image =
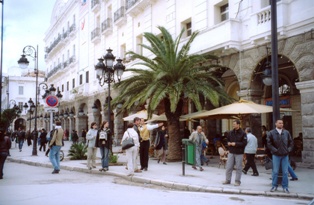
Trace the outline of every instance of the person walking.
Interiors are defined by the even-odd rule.
[[[83,143],[86,143],[86,133],[87,133],[85,129],[82,129],[82,135]]]
[[[253,176],[259,176],[259,174],[256,167],[255,160],[255,155],[257,150],[258,144],[257,139],[251,132],[251,128],[247,127],[245,130],[245,132],[247,136],[247,144],[245,147],[244,152],[246,156],[246,159],[247,161],[243,170],[241,171],[245,174],[247,174],[247,172],[251,167],[253,171],[252,177]]]
[[[72,130],[72,140],[73,144],[77,144],[78,142],[78,140],[79,138],[76,130]]]
[[[40,152],[43,148],[44,153],[46,150],[46,145],[47,141],[46,136],[47,138],[47,133],[45,129],[44,128],[41,130],[40,139],[40,146],[39,150]]]
[[[289,154],[293,149],[293,140],[288,130],[283,129],[283,120],[277,120],[275,124],[276,127],[268,133],[267,138],[267,145],[270,150],[272,154],[272,162],[273,166],[272,171],[272,187],[270,191],[273,192],[277,190],[278,184],[278,176],[280,167],[281,167],[282,173],[282,187],[284,192],[286,193],[290,193],[288,186],[289,181],[288,180],[289,155]]]
[[[148,169],[149,152],[150,142],[150,133],[149,131],[157,128],[163,125],[163,123],[155,124],[149,125],[151,124],[145,124],[145,122],[143,118],[142,118],[140,122],[140,124],[139,128],[141,140],[140,141],[140,158],[141,170],[147,171]]]
[[[201,165],[201,156],[203,148],[202,144],[203,144],[204,141],[207,145],[208,144],[208,140],[205,135],[203,131],[201,126],[197,126],[197,127],[196,131],[192,132],[192,133],[189,138],[195,145],[195,164],[191,167],[196,170],[198,166],[201,172],[202,171],[204,170]]]
[[[124,133],[121,143],[126,139],[131,137],[133,139],[134,145],[134,146],[129,148],[125,150],[126,152],[128,172],[128,176],[130,176],[134,175],[134,172],[137,172],[137,164],[136,159],[138,151],[140,146],[138,133],[135,131],[133,123],[129,123],[127,127],[127,129]]]
[[[0,179],[3,179],[3,172],[4,164],[6,159],[9,154],[9,150],[11,147],[11,141],[9,137],[5,135],[5,134],[4,130],[0,130]]]
[[[158,131],[155,139],[154,146],[156,150],[157,154],[158,162],[157,160],[158,164],[161,160],[165,166],[166,164],[166,153],[168,149],[167,141],[166,139],[168,136],[166,129],[166,127],[164,125],[160,128],[162,129]]]
[[[17,134],[17,136],[19,149],[20,153],[22,150],[25,138],[25,134],[26,135],[24,130],[20,127],[19,128]]]
[[[142,120],[138,117],[135,117],[133,120],[133,129],[137,132],[138,136],[138,140],[140,143],[141,139],[139,128],[141,121]],[[134,169],[135,171],[133,172],[139,173],[143,172],[136,166]],[[139,152],[137,152],[136,157],[136,162],[139,157]]]
[[[58,121],[54,124],[56,124],[52,137],[49,143],[49,147],[50,151],[49,154],[49,158],[51,162],[54,169],[52,173],[53,174],[58,174],[60,171],[60,150],[62,146],[62,142],[64,133],[64,131],[61,126],[61,122],[59,121]]]
[[[87,152],[87,165],[88,169],[96,168],[96,159],[97,147],[95,146],[96,144],[96,139],[98,131],[97,128],[97,124],[96,122],[92,122],[89,130],[86,135],[88,149]]]
[[[100,147],[101,161],[102,168],[99,169],[99,171],[108,171],[109,169],[109,154],[112,147],[112,136],[111,132],[109,128],[109,124],[107,121],[103,121],[103,122],[98,132],[97,131],[96,142],[96,147]]]
[[[239,121],[238,119],[233,121],[233,130],[228,134],[227,139],[229,150],[226,169],[226,180],[222,183],[225,184],[230,184],[231,182],[232,172],[235,164],[236,168],[235,186],[240,186],[241,182],[242,164],[243,159],[244,149],[247,143],[247,138],[246,134],[240,127],[240,119]]]

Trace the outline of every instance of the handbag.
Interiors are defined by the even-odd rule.
[[[125,150],[130,148],[134,146],[134,144],[135,146],[134,141],[132,137],[131,138],[128,132],[129,137],[122,141],[122,150]]]
[[[266,157],[264,161],[264,165],[266,170],[272,169],[272,160],[268,157]]]

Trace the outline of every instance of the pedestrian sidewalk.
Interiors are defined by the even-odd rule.
[[[97,161],[98,165],[96,169],[88,170],[86,166],[86,160],[70,160],[67,158],[61,162],[61,170],[60,174],[62,174],[62,170],[67,170],[83,172],[93,174],[101,174],[121,177],[134,182],[159,185],[172,189],[177,190],[209,192],[235,194],[258,195],[277,197],[288,197],[306,199],[310,201],[314,198],[314,178],[313,169],[303,168],[297,167],[296,171],[299,181],[289,181],[289,186],[290,194],[285,194],[279,186],[277,192],[269,192],[271,185],[271,170],[265,170],[261,163],[257,161],[257,167],[260,175],[258,177],[252,176],[251,169],[246,176],[242,173],[241,186],[234,186],[235,171],[233,173],[231,185],[221,185],[225,178],[225,170],[223,166],[218,168],[219,155],[210,160],[209,165],[203,167],[204,171],[195,170],[189,165],[185,165],[185,174],[183,177],[182,166],[182,162],[167,162],[167,166],[161,163],[157,163],[156,159],[150,158],[148,171],[144,171],[141,173],[137,173],[132,177],[127,177],[127,171],[124,166],[110,166],[108,172],[99,172],[100,164],[100,153],[97,151]],[[23,163],[36,166],[48,167],[52,167],[48,157],[46,157],[44,152],[37,151],[38,156],[32,156],[32,146],[28,146],[24,144],[22,152],[19,152],[18,148],[13,145],[10,151],[11,156],[7,159],[12,162]],[[124,153],[119,153],[118,162],[126,164],[126,157]],[[68,152],[71,142],[66,141],[65,145],[62,149],[67,157]],[[119,152],[122,147],[113,147],[113,152]]]

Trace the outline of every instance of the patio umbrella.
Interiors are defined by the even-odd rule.
[[[255,102],[244,100],[240,100],[240,101],[224,106],[208,111],[192,116],[193,119],[202,118],[221,118],[219,119],[226,118],[234,118],[244,116],[242,115],[255,114],[268,113],[273,112],[273,110],[272,106],[263,105],[254,103]],[[283,111],[287,111],[291,112],[292,110],[288,109],[284,109],[282,108],[279,110]]]
[[[133,121],[134,118],[137,117],[145,119],[147,119],[147,110],[142,110],[136,113],[123,118],[124,121]],[[157,117],[158,115],[153,114],[152,117]]]
[[[167,117],[166,117],[165,113],[162,114],[158,116],[155,116],[148,120],[147,123],[155,121],[167,121]],[[179,120],[182,121],[196,121],[194,120],[190,119],[192,118],[187,119],[189,118],[185,118],[182,116],[181,115]]]

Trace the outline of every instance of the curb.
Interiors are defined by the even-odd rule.
[[[246,190],[227,188],[213,187],[193,185],[181,183],[166,181],[162,180],[150,179],[142,177],[135,176],[129,177],[125,174],[120,173],[111,171],[107,171],[106,174],[107,175],[118,177],[128,180],[132,182],[147,184],[151,184],[165,187],[171,189],[182,191],[200,192],[213,193],[221,193],[230,194],[245,195],[262,196],[266,196],[284,198],[291,198],[309,200],[309,201],[313,200],[314,196],[309,194],[304,194],[292,193],[288,194],[279,192],[257,191],[251,190]],[[26,160],[21,159],[7,158],[8,161],[18,163],[30,165],[35,166],[39,166],[47,168],[52,168],[52,164],[48,163],[34,162]],[[85,168],[68,166],[66,165],[60,165],[61,169],[71,171],[96,174],[104,174],[96,170],[89,170]]]

